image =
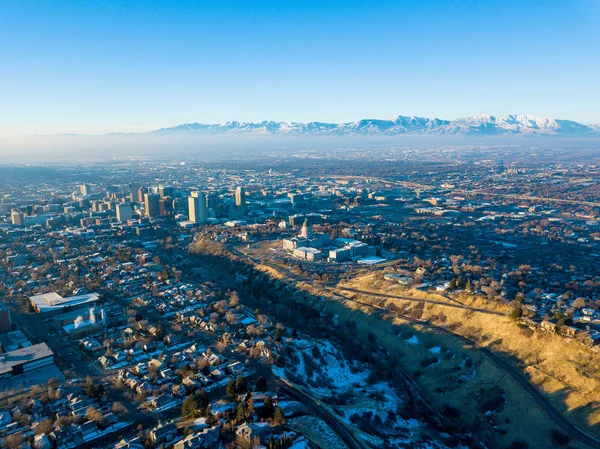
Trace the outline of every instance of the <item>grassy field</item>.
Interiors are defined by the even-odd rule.
[[[403,368],[413,377],[437,409],[441,411],[450,406],[460,411],[460,419],[477,427],[482,419],[490,421],[495,428],[494,437],[500,447],[507,447],[515,440],[525,442],[531,447],[561,447],[552,440],[550,433],[555,427],[537,403],[502,369],[498,367],[480,350],[466,345],[458,339],[386,314],[373,314],[373,310],[335,296],[336,300],[328,303],[328,307],[343,318],[356,321],[365,337],[369,331],[375,334],[379,342],[392,353],[401,356]],[[573,423],[596,437],[600,437],[598,402],[600,398],[600,357],[595,353],[573,341],[539,331],[534,332],[518,328],[509,318],[437,305],[378,298],[341,292],[366,303],[380,305],[384,301],[393,302],[425,320],[444,326],[493,350],[527,374],[533,383],[545,391],[555,407],[564,412]],[[381,279],[381,275],[370,274],[345,283],[347,287],[399,295],[408,295],[426,299],[444,300],[442,296],[426,292],[408,290]],[[490,304],[482,298],[465,295],[456,299],[467,305],[509,312],[508,307],[497,304]],[[571,441],[567,447],[582,447]],[[493,408],[493,412],[485,416],[485,410]],[[472,374],[463,368],[472,366]]]

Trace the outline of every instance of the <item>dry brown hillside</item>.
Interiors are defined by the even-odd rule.
[[[428,301],[445,302],[449,305],[376,297],[339,290],[335,296],[346,309],[361,309],[354,303],[341,300],[340,295],[374,305],[393,304],[410,315],[447,328],[493,350],[527,375],[532,383],[544,391],[557,409],[565,413],[571,422],[596,437],[600,437],[600,355],[572,340],[538,330],[521,329],[507,316],[488,314],[460,308],[460,303],[473,308],[480,308],[508,314],[511,309],[507,306],[489,302],[480,296],[464,294],[449,300],[438,294],[409,289],[384,280],[382,273],[371,273],[346,282],[339,286],[393,295],[408,296]],[[503,424],[510,434],[510,438],[520,433],[528,441],[527,429],[552,428],[545,415],[520,387],[496,366],[472,348],[453,340],[451,336],[440,334],[420,326],[414,326],[401,319],[366,318],[360,313],[360,320],[376,333],[385,347],[392,348],[402,355],[404,364],[412,367],[420,386],[441,406],[445,403],[454,404],[463,410],[476,409],[478,401],[477,392],[493,391],[495,384],[508,396],[507,404],[497,417],[511,421]],[[423,358],[431,355],[429,349],[437,346],[468,354],[477,366],[477,377],[463,385],[457,386],[446,368],[452,369],[452,360],[427,369],[422,368]],[[419,345],[406,344],[412,328],[418,333]],[[373,314],[364,307],[363,312]]]

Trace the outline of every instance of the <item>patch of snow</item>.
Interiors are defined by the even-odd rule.
[[[419,344],[420,341],[416,335],[414,335],[407,339],[406,340],[406,341],[408,344],[415,345]]]
[[[319,419],[311,416],[302,416],[304,417],[295,418],[287,421],[289,427],[304,435],[313,442],[320,446],[332,449],[347,449],[347,445],[328,427],[326,423]]]
[[[288,364],[284,369],[276,367],[272,370],[278,376],[289,379],[289,374],[298,377],[302,382],[312,386],[311,390],[318,395],[327,396],[354,389],[354,385],[364,384],[370,373],[369,369],[355,362],[350,362],[344,358],[340,350],[326,340],[312,340],[309,344],[302,340],[296,340],[292,343],[298,362],[292,365]]]

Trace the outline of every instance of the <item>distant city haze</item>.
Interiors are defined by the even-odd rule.
[[[520,113],[556,119],[569,119],[586,125],[600,123],[597,101],[600,97],[598,49],[600,5],[593,0],[575,0],[567,2],[527,1],[391,1],[365,2],[353,1],[307,2],[244,1],[212,2],[183,1],[73,2],[38,2],[27,0],[0,3],[0,58],[3,62],[0,89],[0,137],[74,133],[144,132],[191,122],[208,123],[277,121],[349,123],[366,118],[391,119],[401,114],[450,120],[487,113],[500,117]]]

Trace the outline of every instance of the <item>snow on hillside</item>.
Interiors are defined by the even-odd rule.
[[[405,403],[397,390],[385,381],[369,382],[371,373],[367,365],[347,360],[339,349],[328,340],[294,339],[286,343],[289,349],[285,355],[285,368],[273,367],[274,374],[308,390],[324,404],[328,405],[347,425],[353,427],[355,435],[373,447],[401,448],[405,447],[434,448],[446,448],[433,440],[427,434],[427,425],[420,421],[406,416]],[[301,424],[307,424],[302,419],[293,420],[296,428],[301,430]]]
[[[332,449],[348,449],[348,446],[321,420],[312,416],[303,416],[288,420],[288,426],[302,434],[307,436],[310,440],[316,442],[320,447],[324,447]]]
[[[346,360],[338,349],[328,341],[306,340],[299,340],[290,343],[294,349],[290,356],[290,363],[286,364],[286,369],[274,368],[274,372],[281,377],[289,379],[311,387],[311,391],[317,395],[328,396],[354,390],[357,386],[363,384],[370,375],[370,371],[357,363]]]
[[[355,122],[339,123],[307,122],[309,123],[268,121],[254,122],[242,122],[234,121],[218,124],[187,123],[172,127],[155,130],[152,134],[242,134],[265,135],[316,135],[329,136],[352,135],[404,135],[432,134],[471,135],[532,134],[551,135],[599,135],[600,125],[585,125],[572,121],[537,117],[526,114],[514,114],[498,117],[486,114],[482,114],[449,121],[436,118],[429,118],[410,116],[400,116],[390,119],[363,119]]]

